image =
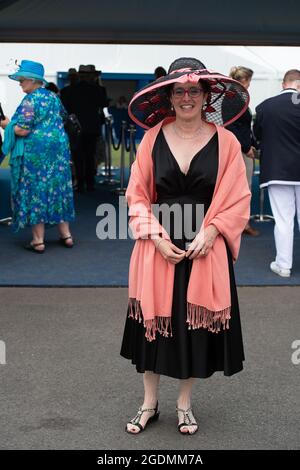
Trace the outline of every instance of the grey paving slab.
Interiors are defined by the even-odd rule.
[[[142,377],[130,362],[119,356],[120,345],[125,318],[127,295],[127,288],[0,288],[0,339],[6,345],[6,364],[0,364],[1,389],[0,412],[0,449],[226,449],[299,449],[300,366],[291,362],[293,340],[300,339],[300,287],[245,287],[239,288],[239,293],[246,359],[244,371],[230,378],[216,372],[211,378],[197,380],[194,391],[194,410],[199,422],[199,432],[189,439],[182,436],[177,432],[175,406],[178,381],[167,377],[161,378],[160,399],[161,415],[159,421],[139,436],[131,436],[124,432],[126,420],[134,415],[143,398]]]

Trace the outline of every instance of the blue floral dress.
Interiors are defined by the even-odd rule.
[[[63,119],[66,113],[58,97],[52,92],[43,88],[39,88],[31,93],[26,95],[17,109],[12,119],[20,128],[31,131],[24,139],[24,153],[20,160],[20,167],[18,172],[18,181],[14,181],[15,190],[12,194],[13,204],[13,226],[15,230],[40,223],[55,224],[74,220],[74,206],[70,162],[71,158],[68,138],[64,129]]]

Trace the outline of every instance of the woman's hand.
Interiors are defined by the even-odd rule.
[[[17,125],[14,128],[15,134],[20,137],[25,137],[31,132],[30,130],[26,130],[22,128]]]
[[[185,257],[186,252],[185,251],[178,248],[178,247],[168,240],[167,240],[161,238],[153,240],[156,247],[156,248],[167,261],[173,264],[178,264],[181,260],[185,258]]]
[[[209,225],[204,231],[198,234],[190,245],[186,253],[186,257],[189,257],[189,259],[195,259],[206,256],[210,251],[219,232],[214,225]]]
[[[248,152],[246,154],[247,157],[250,158],[254,160],[255,159],[255,155],[254,150],[256,149],[252,146]]]
[[[9,123],[10,122],[9,118],[5,116],[5,119],[4,120],[0,120],[0,124],[2,129],[5,129]]]

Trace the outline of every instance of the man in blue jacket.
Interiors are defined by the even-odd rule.
[[[256,138],[260,143],[261,152],[260,171],[260,187],[267,187],[271,206],[275,221],[274,233],[276,249],[276,259],[270,265],[271,270],[282,277],[290,277],[293,259],[294,223],[295,214],[297,214],[298,224],[300,229],[300,94],[300,70],[289,70],[284,76],[281,93],[262,102],[256,109],[256,118],[253,129]]]

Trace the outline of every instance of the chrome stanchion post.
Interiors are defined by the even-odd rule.
[[[134,161],[135,154],[134,149],[134,142],[136,130],[134,125],[131,124],[129,130],[130,137],[129,142],[130,142],[129,159],[129,172],[131,169],[132,164]]]
[[[112,145],[111,138],[111,127],[112,125],[110,117],[108,120],[108,136],[107,143],[108,147],[107,151],[108,157],[108,179],[111,180],[112,173],[111,170],[111,160],[112,162],[111,153],[111,143]]]
[[[126,121],[122,121],[121,130],[121,146],[120,167],[120,187],[116,189],[116,193],[120,195],[124,195],[126,190],[124,186],[125,168],[125,146],[126,148],[125,134],[127,126],[127,122]]]
[[[105,120],[105,145],[106,149],[105,153],[104,170],[105,171],[101,171],[100,175],[103,176],[107,176],[108,174],[108,148],[107,150],[108,144],[107,145],[108,140],[108,136],[109,132],[108,125],[109,118],[106,117]]]
[[[251,219],[258,222],[269,222],[274,220],[273,216],[268,214],[264,214],[264,189],[266,188],[260,188],[259,191],[260,191],[259,196],[259,214],[252,215],[250,218]],[[254,161],[254,170],[253,174],[256,175],[260,176],[260,171],[255,169],[255,159]]]
[[[274,218],[273,216],[268,214],[264,214],[264,192],[265,188],[260,188],[260,210],[259,214],[256,214],[250,217],[257,222],[269,222],[274,220]]]
[[[111,147],[112,143],[111,138],[111,131],[112,121],[110,117],[105,118],[105,124],[106,144],[105,167],[104,171],[100,174],[106,178],[99,183],[102,184],[114,184],[118,181],[116,181],[111,177],[115,175],[113,174],[111,170],[112,169],[111,164],[112,160],[111,155]]]

